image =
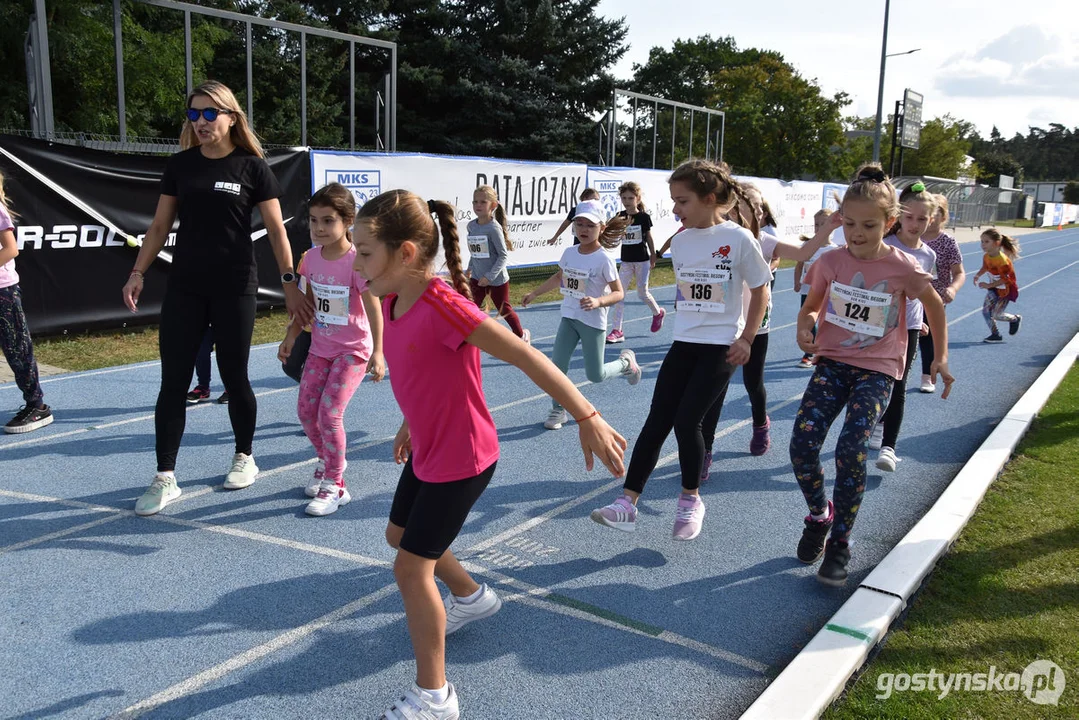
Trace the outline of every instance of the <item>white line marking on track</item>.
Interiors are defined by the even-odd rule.
[[[1061,268],[1031,282],[1019,288],[1021,290],[1025,290],[1075,265],[1079,263],[1079,259]],[[956,318],[948,323],[948,326],[952,326],[962,320],[982,312],[982,308],[977,308],[969,312]]]
[[[100,525],[117,520],[125,516],[119,513],[113,513],[108,516],[62,530],[53,532],[17,543],[0,548],[0,554],[21,550],[43,543],[87,530]]]

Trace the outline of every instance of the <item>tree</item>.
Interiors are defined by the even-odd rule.
[[[965,158],[971,147],[970,135],[973,131],[973,125],[947,114],[942,117],[933,119],[923,124],[918,149],[906,149],[903,154],[902,175],[928,176],[954,179],[958,177],[965,163]]]
[[[732,37],[716,39],[706,35],[694,40],[677,40],[671,51],[653,47],[646,65],[635,65],[634,87],[642,92],[670,99],[722,110],[726,113],[725,159],[740,174],[788,178],[807,176],[830,177],[835,173],[832,147],[842,142],[841,109],[851,102],[844,92],[825,98],[815,80],[805,80],[779,53],[754,49],[739,50]]]
[[[1003,151],[990,149],[976,155],[977,174],[976,178],[977,182],[993,186],[999,186],[1000,175],[1007,175],[1013,177],[1018,185],[1023,182],[1023,169],[1015,158]]]
[[[1063,202],[1070,204],[1079,204],[1079,182],[1073,181],[1068,181],[1065,186],[1063,196]]]

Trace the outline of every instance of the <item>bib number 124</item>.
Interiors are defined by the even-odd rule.
[[[848,302],[844,304],[846,318],[857,319],[866,322],[870,319],[870,308],[856,303]]]

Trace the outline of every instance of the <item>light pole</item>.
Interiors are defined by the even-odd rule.
[[[882,43],[882,47],[878,94],[876,113],[876,123],[874,132],[873,155],[873,162],[879,162],[880,155],[884,83],[887,53],[888,24],[890,11],[890,0],[885,0],[885,10]]]

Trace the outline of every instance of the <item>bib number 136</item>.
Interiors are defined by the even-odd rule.
[[[690,299],[699,300],[711,300],[713,295],[712,289],[712,285],[698,284],[690,284],[689,287],[690,295]]]

